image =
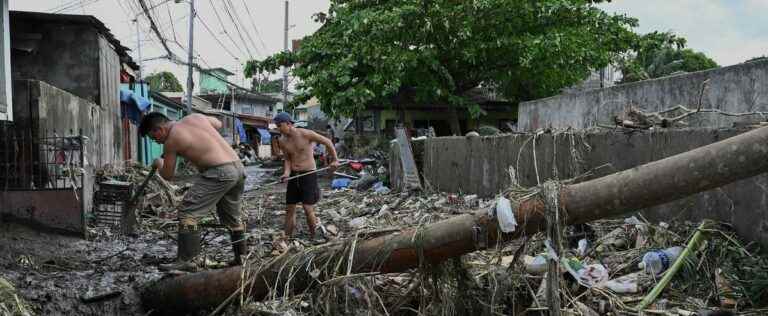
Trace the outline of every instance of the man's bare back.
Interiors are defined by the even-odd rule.
[[[174,155],[177,154],[185,158],[195,165],[198,169],[202,169],[223,164],[229,162],[238,161],[238,157],[235,152],[219,133],[215,128],[220,128],[221,124],[217,119],[200,114],[192,114],[174,123],[166,141],[164,151],[166,155],[170,154]],[[169,157],[165,157],[167,161]]]

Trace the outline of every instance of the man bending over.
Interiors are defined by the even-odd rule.
[[[199,171],[193,185],[185,195],[178,211],[179,223],[178,240],[178,258],[177,263],[159,266],[163,270],[178,270],[193,271],[199,267],[195,262],[201,250],[200,232],[197,221],[215,207],[220,221],[230,229],[235,259],[234,264],[242,264],[242,256],[248,252],[244,233],[245,227],[241,220],[240,204],[246,178],[243,166],[235,152],[217,131],[223,125],[219,120],[200,114],[191,114],[178,121],[171,121],[163,114],[154,112],[147,115],[142,120],[139,130],[142,135],[149,134],[152,139],[163,145],[163,158],[154,159],[153,165],[164,179],[171,180],[174,175],[177,155],[183,157],[192,163]]]

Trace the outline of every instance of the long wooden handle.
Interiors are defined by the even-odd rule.
[[[316,173],[330,168],[330,166],[328,166],[321,168],[317,169],[301,174],[289,177],[282,181],[276,181],[265,184],[257,187],[258,188],[262,187],[266,187],[278,184],[283,182],[302,177],[308,175]],[[340,163],[339,167],[343,165],[348,164],[354,161],[347,160],[347,161]],[[251,191],[256,189],[252,189],[248,191]]]

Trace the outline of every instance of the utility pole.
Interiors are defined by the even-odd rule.
[[[288,42],[289,20],[289,4],[288,0],[286,0],[285,3],[284,36],[284,53],[289,53]],[[283,65],[283,110],[286,110],[287,105],[288,83],[288,67]],[[291,116],[293,117],[294,113],[291,110]]]
[[[194,0],[189,0],[190,6],[189,33],[188,65],[187,92],[187,102],[186,106],[187,108],[188,114],[192,114],[192,106],[193,80],[193,64],[194,60],[193,49],[193,39],[194,19],[195,15]]]

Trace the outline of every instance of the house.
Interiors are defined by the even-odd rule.
[[[286,110],[286,106],[283,101],[284,96],[282,92],[270,92],[268,93],[262,93],[267,96],[268,96],[277,100],[275,104],[274,111],[275,114]],[[286,95],[288,103],[289,102],[293,101],[294,94],[289,91]]]
[[[73,135],[82,130],[84,136],[89,137],[89,165],[95,167],[122,162],[129,155],[125,155],[125,150],[138,151],[135,142],[129,150],[123,147],[124,131],[121,125],[120,82],[124,69],[137,70],[137,66],[128,54],[128,49],[117,40],[100,20],[88,15],[73,15],[12,11],[9,13],[11,57],[11,74],[14,99],[13,109],[15,126],[19,129],[30,129],[35,137],[46,134]],[[62,94],[67,94],[68,103],[55,99]],[[36,94],[40,94],[37,99],[22,97]]]
[[[200,94],[226,94],[230,92],[229,85],[221,79],[225,79],[235,74],[223,68],[211,68],[204,72],[199,72],[199,76]]]
[[[228,77],[234,74],[222,68],[214,68],[200,73],[200,94],[197,96],[210,102],[215,109],[230,111],[234,113],[265,117],[270,117],[278,100],[262,94],[251,92],[247,89],[236,85],[228,81]]]
[[[149,97],[150,89],[148,84],[143,82],[139,83],[135,82],[136,77],[124,70],[121,78],[121,86],[120,95],[123,138],[122,142],[124,150],[123,157],[125,161],[134,160],[140,160],[142,153],[145,148],[138,132],[138,126],[143,112],[148,111],[151,104]]]
[[[367,106],[365,111],[360,113],[344,127],[344,131],[359,131],[365,134],[383,135],[389,137],[394,137],[394,129],[399,124],[423,133],[431,127],[434,131],[436,136],[452,136],[451,120],[456,124],[462,135],[483,126],[490,126],[503,130],[511,130],[517,119],[517,105],[501,98],[488,89],[477,88],[464,93],[466,97],[480,106],[481,112],[478,118],[472,117],[467,109],[457,109],[453,111],[454,107],[447,104],[433,104],[427,105],[408,103],[402,103],[394,108],[389,106],[373,105]]]
[[[127,142],[131,135],[124,128],[123,121],[125,113],[120,101],[121,79],[131,80],[131,73],[138,68],[127,53],[128,49],[122,46],[102,23],[92,16],[51,14],[31,12],[7,11],[8,0],[0,0],[3,32],[0,48],[0,76],[3,80],[0,86],[0,117],[5,123],[0,126],[0,171],[0,216],[60,231],[86,236],[88,219],[93,206],[95,169],[114,164],[121,165],[126,158],[135,156],[137,142]]]
[[[191,107],[192,105],[193,110],[198,110],[202,111],[209,110],[213,109],[213,105],[208,101],[202,98],[193,95]],[[164,96],[178,103],[183,104],[186,109],[186,92],[161,92]]]

